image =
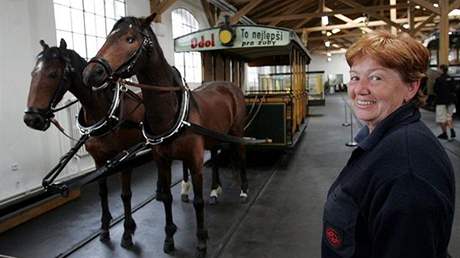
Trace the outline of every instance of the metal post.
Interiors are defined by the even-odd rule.
[[[357,142],[354,141],[353,126],[353,113],[351,109],[350,112],[350,120],[351,124],[350,129],[350,141],[344,145],[348,146],[346,147],[356,147],[358,145]]]
[[[342,122],[342,126],[346,127],[350,126],[350,123],[346,120],[348,120],[347,115],[347,104],[345,100],[344,99],[344,104],[345,120],[343,124]]]

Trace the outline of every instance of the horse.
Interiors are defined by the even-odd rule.
[[[43,131],[48,129],[53,118],[56,105],[61,101],[65,93],[69,91],[77,98],[82,105],[79,116],[79,123],[84,127],[89,127],[106,118],[114,97],[114,90],[106,90],[93,93],[90,88],[84,85],[82,79],[82,72],[87,63],[79,54],[72,50],[68,49],[65,40],[61,39],[59,47],[50,47],[43,41],[39,41],[43,49],[37,56],[37,60],[31,76],[32,76],[24,119],[25,124],[31,128]],[[97,168],[105,165],[107,161],[114,157],[120,152],[137,143],[144,141],[139,125],[144,117],[144,108],[141,96],[128,90],[122,97],[119,118],[125,121],[117,126],[101,128],[102,130],[94,131],[86,142],[85,147],[94,160]],[[121,179],[122,191],[121,198],[123,202],[125,218],[124,225],[124,231],[121,242],[121,247],[130,248],[133,244],[132,237],[136,229],[136,224],[132,217],[131,210],[131,169],[121,171]],[[99,194],[102,208],[100,241],[110,241],[109,225],[112,218],[108,204],[108,191],[106,177],[98,180],[99,186]],[[188,194],[186,190],[189,186],[187,169],[183,167],[184,179],[182,183],[182,199],[186,201]]]
[[[198,134],[182,126],[188,123],[192,123],[213,131],[238,137],[242,137],[244,133],[244,125],[246,114],[244,96],[240,88],[230,82],[220,81],[208,82],[192,92],[183,87],[178,87],[180,83],[174,74],[173,69],[168,63],[150,25],[157,14],[154,13],[145,18],[125,17],[117,21],[97,55],[91,60],[83,72],[83,79],[86,84],[97,88],[106,87],[109,81],[124,78],[136,75],[142,87],[142,91],[146,112],[144,122],[144,134],[151,145],[158,168],[157,193],[164,205],[166,225],[163,252],[168,253],[174,251],[174,234],[177,228],[173,221],[172,210],[172,196],[169,186],[171,182],[171,160],[182,160],[190,170],[194,194],[193,204],[195,211],[197,227],[197,250],[196,257],[202,257],[206,255],[208,233],[204,221],[203,178],[203,155],[205,149],[213,151],[220,141],[210,137]],[[237,154],[240,168],[241,188],[240,197],[243,202],[247,200],[248,185],[245,167],[245,149],[243,144],[233,144]],[[213,182],[212,190],[216,189],[219,183],[217,177]]]

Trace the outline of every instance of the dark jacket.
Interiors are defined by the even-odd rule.
[[[325,205],[323,220],[322,257],[327,258],[347,257],[362,258],[446,258],[453,220],[455,195],[455,181],[452,166],[444,149],[432,133],[420,120],[420,113],[411,103],[400,108],[385,119],[369,134],[366,126],[357,135],[358,146],[353,152],[347,164],[329,190],[327,201]]]
[[[455,90],[455,86],[453,78],[451,77],[446,73],[438,77],[435,81],[434,87],[434,91],[436,95],[435,104],[438,105],[443,105],[452,104],[456,102]]]

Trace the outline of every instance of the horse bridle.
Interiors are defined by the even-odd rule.
[[[153,42],[148,34],[151,29],[149,26],[147,29],[145,28],[142,30],[138,30],[136,31],[144,37],[142,43],[136,51],[118,68],[114,71],[109,63],[106,59],[97,56],[92,58],[88,63],[95,63],[99,64],[104,68],[105,72],[109,75],[103,86],[96,88],[93,87],[93,90],[99,90],[104,88],[108,86],[107,81],[116,81],[120,78],[128,78],[134,74],[133,70],[141,56],[147,51],[148,54],[153,45]],[[131,24],[128,26],[132,27],[133,25]]]
[[[59,57],[56,57],[63,61],[65,65],[63,75],[60,80],[58,86],[51,99],[51,100],[46,109],[31,107],[27,107],[24,112],[27,114],[35,114],[39,115],[48,121],[54,117],[54,113],[64,109],[78,101],[74,101],[58,108],[54,108],[57,106],[58,102],[62,96],[66,93],[68,89],[68,85],[71,79],[72,73],[74,69],[69,58],[64,55],[59,51]],[[42,56],[40,54],[37,59],[39,60]]]

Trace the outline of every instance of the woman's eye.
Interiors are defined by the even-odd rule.
[[[135,38],[133,37],[128,37],[127,40],[128,43],[132,44],[135,40]]]
[[[359,77],[357,76],[351,76],[350,79],[352,81],[358,81],[359,79]]]
[[[373,81],[377,81],[381,80],[381,77],[376,75],[373,75],[368,78]]]

